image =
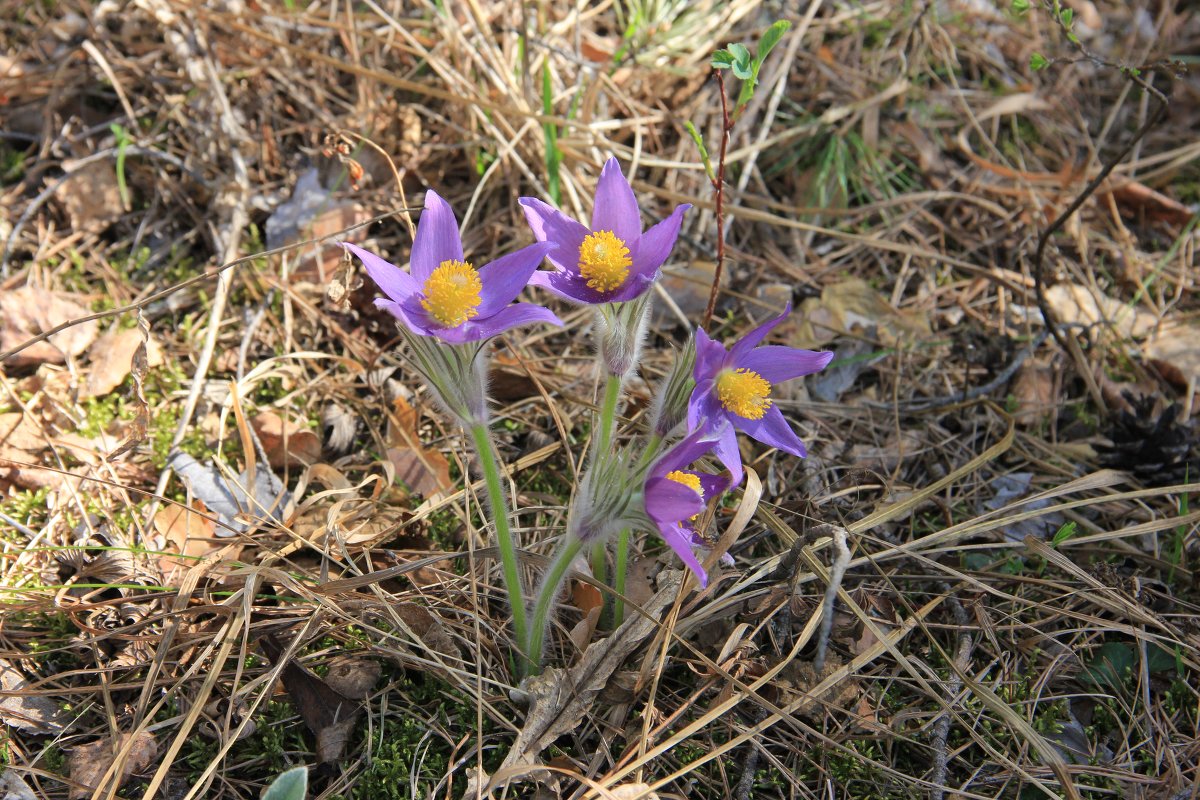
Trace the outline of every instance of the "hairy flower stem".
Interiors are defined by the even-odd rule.
[[[528,632],[524,594],[521,583],[515,543],[513,537],[499,468],[497,462],[491,437],[486,424],[477,422],[471,425],[471,432],[478,458],[483,469],[492,518],[496,531],[496,540],[501,557],[503,576],[510,603],[515,639],[523,648],[528,640]],[[523,674],[528,674],[532,669],[536,669],[537,659],[527,651],[518,660],[518,669]]]
[[[549,566],[542,578],[533,611],[529,635],[523,642],[523,647],[533,671],[540,669],[542,650],[546,635],[546,628],[552,606],[560,591],[571,564],[582,548],[584,544],[578,537],[568,534],[559,545]]]
[[[617,402],[619,398],[622,380],[620,376],[610,374],[607,379],[597,435],[594,458],[602,457],[602,454],[606,453],[612,443],[614,434]]]
[[[631,530],[625,527],[619,534],[616,551],[616,561],[614,569],[614,580],[613,587],[615,591],[612,614],[612,627],[615,629],[623,623],[624,602]]]
[[[620,394],[622,381],[620,376],[609,373],[605,386],[605,391],[601,409],[593,452],[593,461],[606,457],[613,443],[616,419],[616,409]],[[599,583],[607,583],[606,542],[601,540],[596,542],[591,551],[589,559],[593,575]]]

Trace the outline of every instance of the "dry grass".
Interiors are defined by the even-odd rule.
[[[694,203],[662,288],[643,376],[651,387],[705,305],[715,250],[712,196],[684,121],[716,142],[721,112],[707,58],[730,41],[753,41],[774,18],[792,20],[728,146],[726,278],[711,333],[728,340],[792,300],[804,310],[779,341],[836,348],[852,373],[842,387],[811,381],[780,398],[811,444],[807,461],[747,449],[756,478],[717,522],[746,526],[732,550],[738,565],[703,594],[679,598],[574,730],[541,755],[561,796],[629,796],[865,798],[1191,797],[1199,781],[1200,652],[1195,575],[1197,433],[1190,421],[1195,339],[1154,363],[1164,325],[1195,325],[1200,83],[1146,70],[1172,109],[1050,243],[1045,286],[1082,287],[1147,322],[1135,331],[1056,307],[1069,349],[1047,336],[1033,288],[1037,235],[1131,139],[1154,105],[1117,70],[1074,59],[1031,73],[1030,54],[1075,54],[1046,13],[1015,18],[984,3],[814,3],[798,16],[789,3],[618,0],[571,9],[556,3],[189,4],[149,0],[134,4],[8,4],[0,20],[1,292],[35,306],[69,298],[56,319],[101,314],[66,361],[51,354],[0,367],[0,446],[5,764],[40,797],[256,797],[276,773],[336,753],[311,776],[314,797],[460,797],[476,770],[494,771],[515,741],[525,713],[512,699],[507,614],[460,436],[399,357],[392,323],[369,304],[375,290],[316,240],[344,229],[402,264],[422,191],[435,186],[464,218],[465,245],[478,264],[529,239],[515,199],[558,192],[564,210],[585,217],[602,159],[620,157],[651,220],[683,201]],[[567,331],[525,330],[496,344],[496,429],[522,509],[517,521],[531,580],[562,523],[597,391],[582,311],[561,307]],[[188,551],[172,559],[192,497],[173,469],[181,452],[236,479],[272,450],[250,424],[268,410],[293,422],[291,445],[318,433],[312,458],[276,470],[295,498],[282,521],[254,508],[243,531],[223,528],[200,508]],[[1086,47],[1112,61],[1133,65],[1200,54],[1200,17],[1185,4],[1072,2]],[[310,165],[334,191],[319,226],[277,242],[268,221]],[[827,524],[845,527],[851,550],[823,670],[812,667],[833,547]],[[338,751],[311,730],[336,727],[326,688],[342,672],[365,684],[363,710]],[[89,380],[113,367],[110,325],[148,358],[89,398]],[[578,609],[565,605],[548,654],[556,664],[576,661]],[[648,598],[660,545],[645,538],[635,588]],[[650,389],[637,384],[625,414],[640,420]],[[1103,445],[1131,429],[1133,439],[1106,460]],[[1150,397],[1154,407],[1132,406],[1123,389]],[[344,157],[321,151],[343,135]],[[366,173],[351,189],[350,162]],[[534,796],[528,781],[507,796]]]

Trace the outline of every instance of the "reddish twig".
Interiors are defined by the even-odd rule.
[[[700,328],[707,330],[714,312],[721,281],[725,254],[725,243],[723,209],[723,189],[727,147],[733,123],[730,118],[722,71],[713,69],[713,74],[718,84],[722,110],[722,132],[716,177],[712,182],[715,195],[715,209],[717,232],[717,255],[710,295]]]

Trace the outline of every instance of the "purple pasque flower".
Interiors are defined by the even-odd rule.
[[[615,158],[610,158],[603,167],[596,189],[591,226],[585,226],[536,198],[524,197],[519,200],[537,241],[553,245],[546,257],[555,270],[535,272],[529,281],[575,303],[593,304],[629,301],[643,294],[653,282],[672,249],[679,234],[683,215],[692,205],[678,205],[670,216],[643,232],[639,208],[631,188]]]
[[[757,346],[791,311],[790,303],[782,314],[751,331],[728,350],[698,329],[696,335],[695,387],[688,404],[688,430],[706,430],[717,434],[714,452],[731,474],[733,485],[739,484],[744,474],[735,431],[740,431],[763,443],[799,457],[806,457],[806,448],[770,397],[774,384],[820,371],[832,360],[834,353],[812,351],[782,346]]]
[[[644,500],[646,514],[658,529],[663,539],[698,577],[702,586],[707,586],[707,576],[694,551],[708,549],[709,543],[696,528],[696,519],[706,508],[709,501],[726,490],[731,483],[727,477],[688,470],[687,467],[714,447],[715,441],[709,432],[699,429],[680,441],[650,468],[644,487]]]
[[[499,258],[477,270],[465,260],[456,218],[449,204],[431,189],[425,195],[425,209],[419,220],[410,260],[411,274],[373,254],[349,243],[342,244],[361,259],[369,275],[386,296],[375,301],[377,305],[388,310],[416,334],[458,344],[489,338],[518,325],[544,321],[561,327],[562,321],[548,309],[529,303],[510,304],[525,286],[552,246],[544,243],[536,243]]]

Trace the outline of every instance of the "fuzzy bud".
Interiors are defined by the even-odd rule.
[[[650,411],[651,431],[661,438],[666,438],[686,419],[689,400],[695,385],[693,374],[695,359],[695,348],[693,340],[690,336],[682,350],[677,355],[668,374],[658,385],[658,390],[653,399]]]
[[[488,414],[486,395],[486,344],[482,342],[459,344],[449,344],[430,337],[414,334],[401,328],[401,332],[407,344],[411,361],[420,372],[440,403],[466,427],[478,423],[487,424]]]
[[[642,344],[648,323],[651,293],[647,292],[627,302],[605,304],[597,306],[596,323],[599,354],[608,372],[623,379],[629,376],[636,368],[640,359]]]

